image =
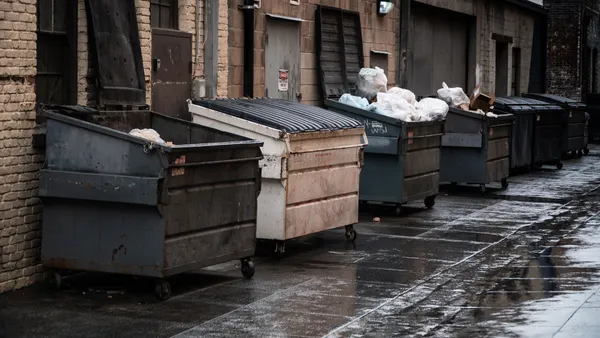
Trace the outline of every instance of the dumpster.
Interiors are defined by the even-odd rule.
[[[258,165],[262,143],[151,112],[115,112],[117,119],[106,119],[111,112],[101,112],[103,120],[119,120],[122,130],[107,127],[48,111],[46,133],[46,160],[40,175],[39,193],[44,203],[42,238],[42,265],[56,270],[54,276],[58,288],[62,282],[62,270],[96,271],[158,278],[156,293],[160,299],[169,298],[172,289],[164,277],[236,259],[242,259],[242,274],[250,279],[254,273],[254,266],[250,258],[254,254],[255,243],[257,196],[260,190],[260,171]],[[172,146],[154,143],[125,133],[133,127],[153,128],[166,140],[173,142]]]
[[[523,95],[525,97],[530,98],[557,105],[563,108],[567,113],[568,128],[567,143],[567,147],[565,151],[573,156],[586,154],[590,153],[587,147],[588,142],[586,138],[587,133],[586,116],[587,107],[585,103],[576,101],[568,98],[550,94],[535,94],[531,93]]]
[[[511,113],[515,116],[511,141],[510,164],[511,171],[515,174],[518,170],[525,169],[538,168],[545,164],[556,165],[557,169],[562,169],[563,165],[561,160],[566,138],[566,123],[565,112],[558,106],[531,99],[519,97],[501,97],[496,99],[494,106],[494,113],[499,114]]]
[[[201,126],[150,111],[146,103],[146,84],[137,27],[135,1],[86,1],[90,39],[97,52],[90,54],[95,77],[90,103],[95,109],[72,106],[44,110],[45,133],[37,136],[45,145],[45,162],[40,174],[39,194],[44,204],[41,251],[42,265],[53,270],[54,281],[59,288],[66,271],[89,271],[142,276],[156,279],[155,293],[159,299],[168,299],[172,289],[165,277],[236,259],[241,259],[242,274],[249,279],[254,273],[254,265],[250,258],[255,253],[257,200],[261,179],[259,165],[262,142]],[[153,128],[166,143],[157,139],[153,141],[128,134],[135,128]],[[171,67],[173,60],[164,60],[162,69]],[[176,115],[175,110],[164,113]]]
[[[258,203],[257,238],[275,241],[275,251],[280,254],[284,253],[287,240],[339,227],[345,227],[347,239],[354,241],[357,235],[352,225],[358,222],[358,185],[362,162],[362,148],[367,142],[363,127],[359,122],[321,108],[277,99],[219,99],[189,102],[189,110],[195,123],[258,140],[264,141],[263,153],[265,157],[261,162],[262,172],[262,188]]]
[[[503,188],[508,187],[508,180],[510,165],[510,141],[514,118],[513,114],[500,114],[495,118],[456,108],[450,108],[445,122],[445,134],[442,138],[442,144],[440,174],[440,180],[444,182],[478,184],[484,194],[488,183],[500,182]]]
[[[439,179],[441,142],[444,131],[444,121],[412,122],[405,122],[373,112],[347,105],[331,99],[327,99],[324,104],[328,109],[363,122],[370,145],[365,149],[364,164],[360,179],[360,200],[366,202],[377,202],[396,206],[396,213],[401,213],[401,205],[411,201],[422,200],[427,208],[433,207],[439,190]]]

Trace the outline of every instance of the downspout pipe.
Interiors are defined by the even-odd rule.
[[[252,98],[254,95],[253,91],[254,87],[254,49],[255,45],[254,36],[255,29],[254,10],[254,0],[244,0],[244,4],[239,9],[244,11],[244,50],[243,67],[244,71],[243,78],[243,96]]]

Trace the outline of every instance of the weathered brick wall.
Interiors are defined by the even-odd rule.
[[[370,51],[375,50],[389,52],[388,61],[388,75],[389,85],[394,85],[395,81],[398,29],[397,19],[399,14],[397,5],[393,12],[383,17],[376,16],[376,0],[301,0],[299,6],[290,4],[289,1],[263,0],[261,8],[255,11],[255,45],[254,68],[254,96],[259,97],[265,95],[265,48],[264,44],[266,20],[266,13],[298,18],[305,20],[301,24],[301,38],[300,42],[301,58],[300,91],[302,95],[301,103],[318,104],[321,97],[321,91],[319,87],[316,67],[315,40],[315,12],[318,4],[360,12],[363,38],[363,47],[365,66],[370,66]],[[229,4],[229,82],[228,91],[229,97],[241,97],[243,93],[243,12],[237,8],[244,2],[241,0],[231,0]]]
[[[41,203],[36,197],[38,188],[37,173],[43,158],[31,146],[31,138],[35,122],[35,97],[34,76],[36,72],[36,6],[34,2],[22,0],[0,1],[0,293],[25,286],[42,279],[42,269],[39,263],[40,235],[40,223]]]
[[[580,50],[582,19],[582,0],[544,0],[544,7],[548,10],[548,14],[547,83],[548,92],[561,95],[565,95],[574,99],[581,99],[582,87],[582,83],[581,70],[582,62]]]

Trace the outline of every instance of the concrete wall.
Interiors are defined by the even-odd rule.
[[[521,48],[520,77],[518,82],[521,92],[527,92],[528,88],[534,25],[534,15],[520,7],[500,1],[486,0],[466,0],[458,1],[436,0],[417,0],[418,2],[469,15],[476,17],[476,27],[473,35],[475,46],[475,67],[469,67],[475,69],[475,74],[470,75],[476,80],[468,82],[480,83],[484,92],[494,92],[496,85],[496,41],[492,39],[492,34],[511,37],[513,41],[509,46],[509,55],[508,59],[509,70],[512,68],[512,48]],[[509,71],[507,83],[512,84],[512,72]],[[465,92],[469,92],[474,88],[466,88]]]
[[[265,96],[265,48],[264,42],[265,36],[266,14],[272,14],[298,18],[305,20],[301,25],[301,83],[302,103],[313,104],[319,104],[321,90],[318,85],[315,48],[315,13],[318,4],[359,12],[361,17],[365,66],[370,66],[370,50],[376,50],[389,52],[388,61],[388,78],[390,86],[395,84],[395,75],[397,64],[397,45],[399,28],[398,23],[398,5],[393,12],[383,17],[376,16],[376,0],[300,0],[300,5],[292,5],[286,0],[263,0],[261,8],[255,11],[254,97]],[[237,8],[244,0],[231,0],[229,6],[229,84],[228,91],[229,97],[241,97],[243,93],[243,12]]]
[[[0,293],[29,285],[43,279],[43,270],[40,264],[40,225],[42,206],[37,196],[38,182],[38,172],[44,157],[31,147],[35,118],[36,35],[36,0],[0,1]],[[87,28],[84,1],[78,0],[77,71],[77,103],[83,106],[93,102],[93,86],[94,80],[89,61]],[[147,103],[151,104],[150,78],[151,58],[150,0],[136,0],[136,4],[147,90]],[[228,72],[228,59],[227,0],[219,0],[219,53],[218,96],[227,96]],[[196,40],[196,10],[200,15],[200,38],[203,43],[202,25],[204,0],[200,0],[200,8],[196,8],[196,0],[179,0],[179,30],[193,33]],[[202,43],[198,57],[193,54],[195,76],[202,76],[204,59]]]

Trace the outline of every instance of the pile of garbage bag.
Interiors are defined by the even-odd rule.
[[[358,96],[354,96],[350,94],[345,94],[340,98],[339,102],[355,107],[363,109],[398,119],[405,122],[432,121],[444,119],[448,112],[449,108],[448,104],[442,100],[434,98],[425,98],[417,102],[415,94],[409,90],[397,87],[388,89],[387,78],[383,70],[377,67],[374,68],[364,68],[359,71],[356,92]]]

